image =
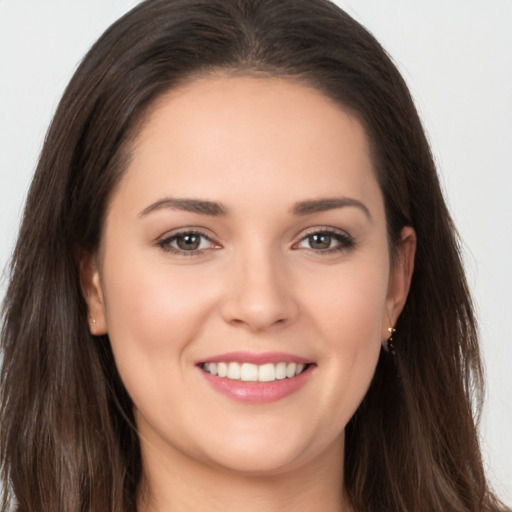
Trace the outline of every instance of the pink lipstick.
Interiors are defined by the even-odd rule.
[[[281,399],[301,389],[306,383],[316,366],[313,362],[302,357],[280,352],[255,353],[245,352],[231,352],[204,359],[196,364],[205,379],[215,390],[237,401],[252,403],[270,403]]]

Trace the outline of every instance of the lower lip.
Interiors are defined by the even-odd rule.
[[[309,378],[315,365],[310,364],[299,376],[268,382],[248,382],[211,375],[200,368],[199,369],[208,383],[217,391],[237,401],[247,403],[269,403],[277,401],[286,397],[291,394],[296,392],[304,386]]]

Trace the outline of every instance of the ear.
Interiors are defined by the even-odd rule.
[[[386,301],[386,311],[387,317],[384,321],[388,324],[383,326],[383,335],[382,339],[385,340],[389,338],[389,333],[388,328],[394,327],[401,312],[404,306],[408,295],[414,267],[414,260],[417,240],[415,231],[412,227],[407,226],[402,229],[400,242],[397,247],[392,269],[391,270]]]
[[[92,335],[98,336],[108,333],[104,297],[98,263],[96,255],[86,255],[81,257],[80,264],[80,281],[83,295],[88,307],[88,317],[89,329]]]

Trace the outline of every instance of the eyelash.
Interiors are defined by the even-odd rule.
[[[294,244],[293,248],[310,237],[316,235],[326,235],[335,239],[338,243],[338,245],[334,247],[322,250],[308,249],[319,255],[328,255],[345,251],[354,247],[355,243],[354,239],[349,235],[346,232],[332,228],[322,228],[320,229],[314,229],[306,233],[297,244]]]
[[[199,231],[193,230],[185,230],[173,234],[165,239],[158,241],[158,246],[163,250],[172,254],[183,256],[190,256],[199,255],[203,253],[204,249],[187,250],[187,251],[177,248],[172,246],[171,243],[182,237],[189,235],[197,236],[202,238],[208,241],[213,243],[213,241],[210,237]]]
[[[321,250],[317,250],[310,248],[308,250],[320,255],[329,255],[335,253],[339,253],[352,248],[356,245],[353,238],[345,232],[331,228],[316,229],[306,233],[292,248],[296,248],[301,243],[310,237],[316,235],[325,235],[333,237],[339,244],[334,247]],[[172,254],[183,256],[194,256],[203,254],[206,249],[182,250],[171,245],[174,242],[181,237],[191,235],[201,237],[209,242],[214,243],[212,239],[200,231],[192,230],[185,230],[173,234],[157,242],[157,245],[163,250]]]

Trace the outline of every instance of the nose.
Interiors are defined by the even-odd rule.
[[[260,250],[248,256],[241,256],[232,263],[228,279],[225,299],[222,305],[222,316],[226,322],[243,327],[253,332],[263,331],[268,329],[293,323],[298,316],[299,308],[294,296],[293,283],[286,269],[286,265],[278,255],[272,254],[270,250]]]

